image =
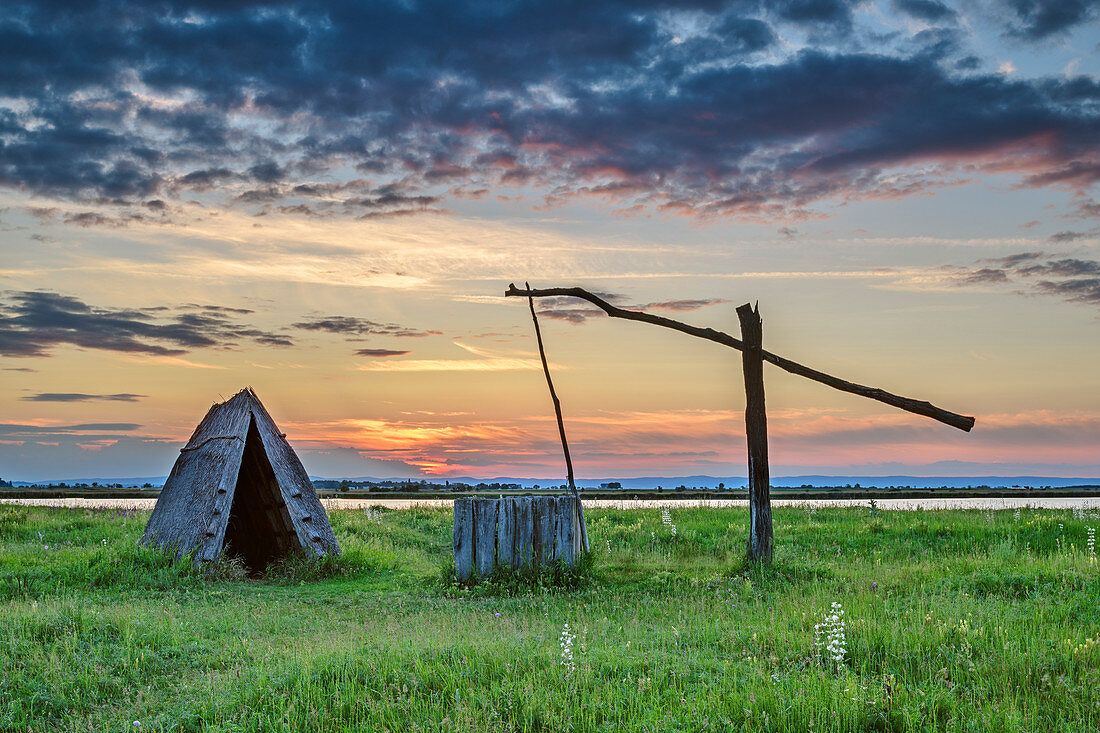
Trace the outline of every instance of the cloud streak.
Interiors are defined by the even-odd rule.
[[[130,393],[103,394],[69,393],[38,393],[22,397],[23,401],[38,402],[53,402],[64,403],[98,401],[136,402],[148,396]]]
[[[1062,256],[1033,251],[980,261],[976,267],[952,269],[955,284],[964,287],[969,286],[1008,285],[1015,286],[1018,293],[1025,295],[1048,295],[1058,297],[1068,302],[1100,308],[1100,261]]]
[[[69,345],[90,349],[162,356],[178,356],[197,348],[230,347],[243,340],[266,346],[289,346],[293,343],[286,336],[253,328],[240,323],[233,318],[252,311],[218,306],[188,304],[171,309],[163,306],[139,309],[104,308],[90,305],[75,297],[44,291],[6,292],[0,302],[0,351],[4,356],[27,357],[44,357],[58,346]]]
[[[399,350],[370,348],[356,350],[355,355],[360,356],[378,358],[382,358],[407,355],[412,352],[405,350]]]
[[[127,432],[136,430],[142,426],[134,423],[87,423],[70,425],[50,426],[5,423],[0,425],[0,435],[7,439],[24,438],[37,440],[52,437],[77,435],[90,432],[94,433],[109,432]]]
[[[581,324],[592,318],[597,318],[607,316],[602,310],[580,303],[577,298],[561,297],[541,299],[544,303],[548,301],[556,306],[537,311],[539,316],[576,325]],[[728,303],[732,301],[719,298],[707,298],[703,299],[677,299],[651,302],[637,305],[619,304],[624,308],[643,311],[689,312],[713,305]],[[622,300],[622,296],[614,295],[598,294],[606,300],[613,302]]]
[[[418,330],[391,323],[382,323],[363,318],[348,316],[332,315],[314,317],[291,324],[294,328],[310,331],[323,332],[352,337],[367,336],[388,336],[408,338],[421,338],[432,335],[440,335],[441,331],[431,330]]]

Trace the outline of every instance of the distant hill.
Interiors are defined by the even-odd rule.
[[[878,476],[847,476],[797,475],[773,477],[771,482],[774,487],[792,487],[811,486],[816,487],[857,486],[867,488],[885,488],[895,486],[908,486],[914,488],[945,487],[964,488],[971,487],[1010,488],[1016,486],[1041,487],[1100,486],[1100,478],[1076,477],[1071,478],[1036,476],[997,477],[993,476],[952,477],[942,476],[920,477],[900,475]],[[659,486],[668,489],[683,485],[689,488],[717,488],[721,483],[726,487],[745,487],[747,480],[743,477],[716,477],[703,475],[676,477],[658,477],[577,479],[577,485],[586,488],[600,488],[602,484],[619,483],[624,490],[654,489]],[[467,477],[426,477],[419,479],[357,477],[330,480],[415,482],[421,480],[436,483],[510,483],[519,484],[525,488],[559,486],[563,484],[563,480],[504,477],[485,478]]]

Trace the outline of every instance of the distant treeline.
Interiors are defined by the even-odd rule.
[[[865,487],[856,482],[834,486],[803,485],[796,487],[772,486],[771,496],[776,499],[851,499],[860,500],[902,498],[1015,498],[1100,497],[1100,485],[1088,484],[1054,487],[1048,485],[1032,486],[994,487],[986,484],[967,486],[916,487],[905,485],[882,487]],[[421,479],[395,480],[319,480],[312,482],[320,498],[452,498],[465,495],[526,495],[568,492],[568,485],[553,483],[525,485],[517,482],[486,482],[436,481]],[[148,483],[138,486],[125,486],[121,483],[54,483],[14,487],[8,482],[0,481],[0,498],[157,498],[161,487]],[[649,488],[623,488],[620,482],[605,482],[596,487],[577,487],[584,497],[592,499],[674,499],[745,498],[746,486],[720,483],[715,487],[679,485],[667,487],[660,485]]]

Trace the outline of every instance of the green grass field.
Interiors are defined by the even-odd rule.
[[[868,509],[775,509],[776,561],[764,569],[742,567],[747,515],[743,509],[672,509],[675,534],[656,511],[589,511],[593,564],[566,588],[504,580],[469,589],[446,582],[452,524],[449,510],[341,511],[331,516],[344,553],[335,563],[290,562],[255,581],[227,563],[210,579],[137,545],[146,515],[0,507],[0,731],[494,731],[915,730],[1080,731],[1100,729],[1100,566],[1088,549],[1086,525],[1100,526],[1100,516],[1045,510],[870,513]],[[833,603],[843,607],[844,637],[830,652],[822,629]]]

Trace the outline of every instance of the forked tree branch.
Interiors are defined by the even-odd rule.
[[[560,438],[566,463],[568,486],[574,497],[578,523],[581,534],[582,545],[585,552],[589,552],[590,548],[583,508],[575,483],[573,466],[566,436],[560,401],[556,393],[551,376],[547,360],[532,296],[528,294],[528,300],[543,369],[546,380],[555,411]],[[528,293],[532,292],[529,283],[525,283]]]

